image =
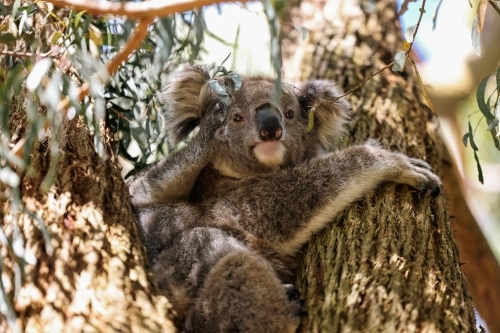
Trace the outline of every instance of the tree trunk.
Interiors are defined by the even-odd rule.
[[[173,312],[167,298],[160,296],[148,270],[145,250],[139,238],[134,215],[130,207],[128,190],[121,176],[117,161],[110,146],[110,135],[102,131],[101,135],[107,156],[101,159],[95,151],[93,137],[81,118],[77,117],[72,120],[63,120],[59,130],[47,134],[55,137],[58,145],[58,163],[54,164],[51,158],[51,139],[46,139],[36,142],[31,152],[30,172],[20,174],[22,201],[26,209],[37,214],[43,221],[50,235],[52,254],[47,254],[45,241],[38,222],[26,213],[14,214],[5,195],[9,193],[0,181],[0,227],[11,241],[20,232],[25,248],[36,257],[36,265],[26,265],[21,288],[16,295],[15,266],[14,255],[1,239],[1,253],[4,263],[0,267],[1,278],[9,300],[15,310],[17,328],[24,332],[176,332],[171,320]],[[43,53],[50,49],[50,37],[53,31],[46,12],[38,10],[33,21],[33,35],[25,34],[13,45],[0,44],[0,50]],[[15,145],[29,129],[25,111],[28,103],[24,97],[13,95],[9,117],[9,129]],[[11,70],[12,64],[23,60],[7,55],[0,55],[0,85]],[[48,193],[41,193],[40,186],[44,177],[52,171],[56,171],[54,182]],[[0,332],[12,332],[12,326],[8,326],[6,318],[0,314]],[[32,39],[37,39],[40,49],[32,49]],[[12,9],[13,0],[4,4]]]
[[[321,234],[315,236],[304,251],[303,263],[297,279],[308,315],[303,320],[303,332],[476,332],[473,307],[460,266],[457,247],[453,241],[445,194],[433,200],[406,186],[387,184],[348,210]],[[335,1],[305,0],[293,2],[289,8],[300,5],[300,10],[290,10],[284,20],[307,27],[309,34],[302,43],[291,29],[284,29],[285,38],[284,43],[285,69],[300,63],[295,79],[323,78],[336,80],[347,91],[392,61],[395,53],[402,49],[403,43],[396,17],[395,1]],[[377,138],[385,147],[427,160],[445,181],[448,175],[443,173],[443,146],[438,135],[438,121],[426,105],[412,69],[400,74],[385,70],[349,96],[353,109],[350,143],[360,143],[371,137]]]
[[[27,332],[174,332],[175,328],[169,319],[172,314],[171,308],[166,298],[159,296],[146,269],[145,250],[139,238],[134,217],[129,204],[129,195],[112,152],[107,143],[107,160],[98,157],[93,146],[93,138],[81,120],[64,121],[57,136],[60,149],[55,184],[47,194],[41,194],[39,190],[41,181],[50,168],[50,147],[47,140],[37,143],[31,154],[34,177],[25,176],[22,181],[22,199],[27,209],[38,213],[45,223],[50,234],[53,253],[49,256],[45,250],[44,240],[36,221],[24,214],[15,219],[9,214],[10,207],[3,202],[2,225],[8,236],[12,235],[13,223],[17,223],[28,248],[38,260],[35,266],[26,265],[26,276],[18,297],[14,302],[18,327]],[[4,263],[3,281],[12,297],[13,262],[9,260]],[[4,319],[0,323],[0,331],[8,331]],[[11,126],[24,126],[18,123]]]

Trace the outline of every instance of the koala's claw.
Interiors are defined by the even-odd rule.
[[[423,160],[415,158],[410,158],[410,163],[415,166],[429,170],[432,170],[432,168],[430,165],[430,164]]]
[[[296,301],[300,299],[300,294],[297,288],[292,284],[284,284],[283,287],[284,288],[287,295],[289,301]]]
[[[430,193],[431,198],[435,198],[441,193],[441,180],[431,171],[432,169],[428,163],[422,160],[413,158],[398,154],[396,159],[403,158],[398,162],[399,166],[399,171],[396,177],[396,182],[409,185],[424,193]]]
[[[431,198],[433,198],[433,199],[439,196],[441,192],[441,187],[439,186],[437,187],[435,187],[431,192]]]
[[[440,194],[441,190],[441,183],[440,179],[429,170],[428,169],[420,168],[419,173],[426,179],[421,182],[421,185],[416,187],[423,193],[430,193],[431,198],[435,198]],[[415,168],[419,170],[419,167]]]

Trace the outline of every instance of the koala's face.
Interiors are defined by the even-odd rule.
[[[233,92],[232,101],[227,108],[226,119],[217,136],[221,148],[213,162],[216,168],[226,175],[237,176],[242,173],[255,172],[260,173],[298,164],[303,159],[307,144],[307,116],[296,95],[284,92],[277,104],[273,102],[274,84],[270,79],[260,77],[245,78],[240,90]]]
[[[280,168],[292,167],[329,149],[332,143],[343,136],[350,109],[348,102],[344,99],[336,99],[341,93],[333,82],[316,80],[304,83],[282,92],[280,100],[274,103],[274,80],[260,76],[244,77],[240,89],[236,91],[232,88],[232,80],[226,80],[231,101],[227,105],[208,83],[210,76],[204,67],[186,64],[182,66],[167,77],[164,83],[163,97],[166,107],[164,114],[164,124],[173,144],[182,140],[195,128],[200,124],[200,119],[213,112],[215,108],[226,108],[225,119],[216,134],[217,150],[212,160],[213,165],[224,175],[239,178],[273,172]],[[314,108],[314,125],[311,131],[307,131],[308,123],[308,113]]]

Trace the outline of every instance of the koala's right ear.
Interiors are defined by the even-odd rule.
[[[206,109],[209,104],[218,102],[210,90],[207,82],[210,78],[208,71],[205,67],[187,63],[183,64],[170,74],[162,78],[162,87],[161,98],[165,105],[163,112],[163,127],[168,133],[170,144],[174,146],[187,137],[190,132],[198,126],[200,120],[203,116]]]
[[[341,139],[347,134],[346,124],[348,123],[351,110],[350,104],[344,97],[337,98],[343,94],[334,82],[325,80],[313,80],[301,84],[298,95],[299,102],[305,111],[308,112],[314,107],[315,109],[314,120],[314,125],[309,135],[312,141],[317,141],[323,149],[328,151],[330,147]]]

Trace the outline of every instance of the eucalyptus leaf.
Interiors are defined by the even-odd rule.
[[[402,72],[404,69],[407,57],[405,51],[400,51],[396,53],[394,59],[394,63],[392,67],[392,71],[398,72]]]
[[[13,18],[11,17],[10,17],[7,19],[8,23],[8,28],[9,30],[12,34],[16,38],[20,36],[18,29],[15,23]]]
[[[129,125],[130,127],[131,134],[134,139],[138,144],[142,151],[150,150],[149,142],[144,130],[140,124],[136,121],[130,121]]]
[[[295,25],[294,23],[293,27],[299,31],[301,35],[302,40],[305,40],[307,36],[308,32],[308,31],[304,26],[300,25]]]
[[[471,37],[473,49],[475,53],[479,56],[481,56],[481,46],[480,33],[478,30],[478,18],[477,15],[475,19],[474,19],[471,31]]]
[[[313,108],[309,111],[308,115],[308,119],[307,132],[309,132],[313,129],[314,125],[315,115],[315,108]]]
[[[125,110],[132,110],[135,103],[134,100],[131,99],[126,97],[117,97],[110,100],[108,101],[116,105]]]
[[[238,74],[234,73],[232,73],[229,75],[233,82],[234,82],[235,86],[234,90],[237,91],[241,88],[242,83],[242,79],[241,78]]]
[[[414,41],[415,33],[417,26],[417,24],[416,24],[407,28],[404,33],[405,40],[409,43],[411,43]]]
[[[470,138],[470,133],[466,133],[462,138],[462,141],[465,147],[467,147],[469,136]]]
[[[292,90],[294,90],[294,86],[292,84],[286,83],[282,83],[282,87],[283,91],[289,94],[291,94],[295,91]]]
[[[27,18],[28,17],[27,12],[28,11],[23,11],[19,25],[19,36],[22,35],[23,28]]]
[[[84,13],[85,15],[86,10],[84,10],[80,12],[75,16],[74,21],[74,26],[77,27],[78,27],[82,16],[83,16]]]
[[[20,6],[21,1],[19,0],[15,0],[12,7],[12,17],[16,17],[17,12]]]
[[[497,118],[496,118],[488,125],[487,130],[487,131],[491,131],[497,127],[499,123],[499,119]]]
[[[218,80],[214,79],[213,80],[209,80],[208,82],[212,88],[213,89],[220,95],[225,96],[229,95],[228,94],[225,87],[220,84]]]
[[[39,86],[42,79],[52,64],[52,59],[47,57],[42,59],[35,64],[27,78],[26,83],[26,87],[30,92],[34,92],[38,86]]]
[[[404,0],[397,15],[398,17],[402,15],[408,10],[408,6],[410,2],[416,2],[416,0]]]
[[[53,45],[57,44],[57,42],[61,37],[62,39],[63,35],[61,31],[54,31],[54,32],[50,38],[51,44]]]
[[[474,135],[470,121],[470,119],[468,123],[468,127],[469,133],[468,131],[470,143],[471,144],[471,148],[475,151],[479,150],[474,141]]]
[[[437,19],[440,8],[443,1],[444,0],[439,0],[439,2],[434,13],[432,17],[433,26],[433,30],[435,30],[437,23]]]
[[[478,105],[480,111],[485,117],[489,125],[494,119],[493,113],[492,115],[490,111],[490,107],[485,101],[485,94],[486,86],[491,75],[487,75],[480,83],[476,92],[476,97]]]
[[[483,185],[484,183],[484,179],[482,170],[477,152],[478,151],[474,150],[474,157],[475,159],[478,172],[478,179]]]

